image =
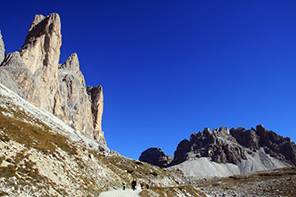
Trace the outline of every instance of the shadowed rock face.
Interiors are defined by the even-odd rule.
[[[190,137],[190,141],[184,140],[180,142],[175,153],[174,159],[170,165],[175,165],[183,162],[191,158],[202,157],[210,157],[214,161],[218,163],[231,163],[238,164],[244,159],[246,159],[246,151],[241,145],[237,143],[235,137],[231,136],[229,131],[227,127],[222,127],[218,130],[216,129],[211,132],[209,128],[205,128],[203,132],[194,133]]]
[[[33,95],[35,95],[39,94],[35,84],[34,76],[23,61],[19,53],[20,52],[14,52],[7,55],[1,65],[0,70],[0,82],[7,87],[19,95],[24,98],[29,98]],[[32,101],[30,102],[34,104]]]
[[[165,155],[163,151],[159,148],[150,148],[142,152],[142,153],[139,159],[141,161],[149,163],[153,165],[155,165],[161,167],[165,167],[174,159],[171,156]]]
[[[202,132],[191,134],[190,141],[184,140],[180,142],[175,153],[174,159],[170,165],[176,165],[191,158],[200,157],[210,157],[214,161],[218,163],[228,163],[239,164],[242,160],[246,159],[247,152],[256,152],[261,147],[263,147],[266,153],[280,160],[296,166],[296,148],[295,143],[292,142],[290,138],[285,138],[272,131],[265,129],[262,125],[258,125],[255,130],[254,128],[247,130],[244,128],[240,127],[236,129],[234,128],[229,131],[226,127],[222,127],[218,130],[216,129],[212,131],[207,128]]]
[[[93,87],[89,86],[87,89],[87,92],[91,99],[91,107],[93,119],[93,123],[94,131],[93,130],[94,139],[101,142],[102,144],[106,144],[102,130],[101,126],[103,110],[103,93],[102,86]]]
[[[243,128],[231,129],[231,133],[241,145],[254,151],[260,147],[263,147],[266,153],[280,160],[284,161],[288,161],[288,163],[293,163],[291,164],[296,165],[296,148],[295,143],[292,142],[290,138],[285,138],[279,135],[272,131],[270,131],[263,127],[263,125],[259,125],[256,127],[256,131],[253,127],[251,130],[247,130]]]
[[[247,130],[244,128],[240,127],[236,129],[234,128],[233,127],[230,131],[231,135],[235,137],[238,143],[245,147],[246,147],[254,151],[260,147],[260,140],[259,142],[260,137],[256,134],[256,131],[253,127],[251,130]]]
[[[7,55],[0,67],[0,82],[40,109],[46,110],[52,113],[77,130],[89,137],[96,140],[107,149],[104,135],[102,131],[101,124],[103,109],[103,94],[101,86],[95,87],[93,91],[87,91],[83,74],[81,72],[77,54],[73,53],[64,64],[59,64],[61,41],[61,24],[59,14],[51,14],[48,16],[36,15],[32,23],[24,44],[19,51]],[[4,44],[1,43],[2,39],[0,39],[0,59],[1,53],[4,49]],[[95,91],[95,95],[90,93]]]

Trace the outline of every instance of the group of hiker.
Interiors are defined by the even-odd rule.
[[[137,183],[136,180],[133,180],[131,183],[131,188],[134,190],[136,190]],[[122,182],[123,188],[124,191],[126,187],[126,182],[124,181]],[[144,188],[144,184],[142,181],[140,184],[142,191]],[[147,183],[146,185],[146,189],[149,189],[149,185]]]

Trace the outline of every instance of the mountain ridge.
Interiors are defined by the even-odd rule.
[[[163,167],[182,171],[185,177],[189,177],[194,179],[198,178],[218,176],[228,176],[236,174],[243,174],[255,172],[263,170],[268,170],[296,165],[296,147],[294,142],[289,138],[285,138],[272,131],[267,130],[263,125],[258,125],[256,129],[252,128],[248,130],[242,127],[237,128],[233,128],[229,131],[228,127],[221,127],[212,131],[208,128],[206,128],[201,132],[191,134],[190,140],[184,139],[179,143],[175,152],[173,160],[164,160],[167,156],[158,148],[154,148],[161,152],[156,154],[151,151],[147,154],[148,149],[141,154],[139,160]]]

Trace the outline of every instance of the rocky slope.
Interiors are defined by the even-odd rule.
[[[0,196],[97,196],[103,191],[109,190],[111,188],[121,188],[122,181],[129,183],[134,179],[143,182],[153,188],[160,188],[180,186],[184,183],[178,174],[172,173],[165,169],[142,162],[126,158],[113,151],[99,151],[100,145],[97,141],[87,138],[83,135],[47,111],[38,108],[26,101],[4,86],[0,84]],[[186,188],[191,188],[192,192],[196,190],[190,186],[186,186]],[[188,193],[194,194],[188,190]]]
[[[61,42],[61,24],[59,14],[51,14],[48,16],[36,15],[32,23],[24,44],[19,51],[9,54],[3,59],[5,52],[2,36],[0,36],[0,83],[1,83],[37,107],[48,111],[64,121],[73,128],[90,138],[97,140],[103,147],[107,148],[103,132],[101,126],[101,122],[103,110],[103,95],[101,86],[86,88],[84,77],[80,70],[79,60],[77,54],[73,53],[64,64],[59,64]]]
[[[275,132],[266,130],[262,125],[258,125],[255,130],[254,128],[247,130],[241,127],[236,129],[234,128],[229,131],[228,128],[224,127],[211,131],[208,127],[202,132],[195,133],[190,136],[190,140],[186,139],[180,142],[175,152],[173,161],[170,163],[166,163],[167,166],[172,166],[168,169],[175,170],[181,170],[186,178],[194,179],[203,177],[228,176],[235,174],[242,174],[265,170],[273,169],[296,165],[296,147],[290,138],[285,138],[276,134]],[[156,165],[166,155],[153,154],[155,155],[150,154],[149,158],[141,156],[140,160]]]
[[[205,179],[196,181],[191,183],[191,184],[199,187],[208,196],[214,196],[218,197],[229,196],[257,196],[264,197],[277,196],[296,197],[296,190],[295,186],[296,182],[296,167],[291,168],[283,168],[274,170],[255,173],[248,174],[244,175],[237,175],[224,178]]]

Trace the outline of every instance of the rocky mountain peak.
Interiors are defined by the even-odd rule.
[[[230,133],[229,129],[226,127],[220,127],[219,129],[219,133],[222,133],[226,135],[229,135]]]
[[[101,124],[103,109],[103,94],[101,86],[96,87],[91,91],[87,91],[84,77],[80,69],[78,56],[75,52],[70,56],[64,64],[59,64],[61,41],[61,23],[59,15],[55,13],[47,16],[40,15],[36,15],[31,25],[24,44],[19,51],[7,55],[4,60],[0,68],[0,82],[7,87],[15,92],[19,95],[39,108],[50,112],[78,131],[92,139],[97,140],[107,150],[104,134],[102,131]],[[4,50],[4,44],[1,44],[0,38],[0,52]]]
[[[211,158],[213,162],[214,161],[218,163],[232,163],[236,164],[240,163],[244,159],[246,159],[245,151],[241,145],[236,142],[235,138],[231,135],[229,130],[225,127],[221,127],[212,131],[208,128],[205,128],[203,132],[195,133],[190,136],[190,141],[186,140],[182,140],[177,147],[177,149],[174,154],[174,159],[170,165],[174,165],[179,164],[187,160],[192,158],[207,157]]]
[[[217,175],[238,173],[241,172],[246,173],[266,169],[273,169],[278,167],[291,166],[296,166],[296,147],[294,142],[292,142],[290,138],[285,138],[272,131],[267,130],[263,125],[258,125],[256,129],[252,128],[248,130],[242,127],[229,129],[226,127],[221,127],[217,129],[210,130],[209,128],[205,128],[202,133],[201,131],[191,134],[190,140],[184,139],[178,145],[171,163],[167,164],[167,166],[179,168],[175,166],[180,166],[187,172],[184,174],[190,174],[193,172],[185,165],[191,165],[190,162],[195,163],[194,165],[203,165],[212,162],[214,166],[218,166],[221,164],[226,164],[232,166],[237,166],[238,169],[226,173],[227,170],[222,172],[210,172]],[[141,160],[156,165],[154,161],[160,159],[159,153],[149,150],[149,159]],[[149,149],[141,154],[146,153]],[[222,165],[220,167],[219,168],[223,169]],[[163,152],[162,155],[166,155]]]
[[[76,53],[74,53],[70,55],[65,63],[58,66],[60,67],[57,68],[61,69],[68,70],[74,70],[75,72],[79,70],[80,68],[80,66],[78,56]]]
[[[60,17],[57,13],[53,13],[47,16],[44,16],[40,14],[35,15],[35,16],[32,23],[31,24],[29,31],[30,32],[34,30],[34,29],[39,27],[37,26],[41,23],[45,23],[40,27],[44,27],[39,30],[47,31],[48,33],[52,31],[59,31],[60,33],[61,27]],[[42,33],[42,31],[39,32]]]
[[[57,72],[60,53],[61,41],[61,25],[60,18],[58,14],[54,13],[49,15],[50,16],[45,17],[41,15],[36,15],[32,23],[27,36],[24,44],[19,51],[22,57],[24,62],[28,67],[33,74],[39,69],[50,67],[51,72]]]
[[[266,153],[282,161],[285,161],[293,165],[296,165],[296,147],[294,142],[290,138],[286,138],[279,135],[274,132],[275,131],[268,130],[262,125],[258,125],[255,130],[254,128],[247,130],[243,128],[231,129],[231,133],[241,145],[245,147],[254,151],[261,147],[263,148]]]
[[[36,14],[30,27],[29,31],[30,31],[39,23],[46,17],[40,14]]]

